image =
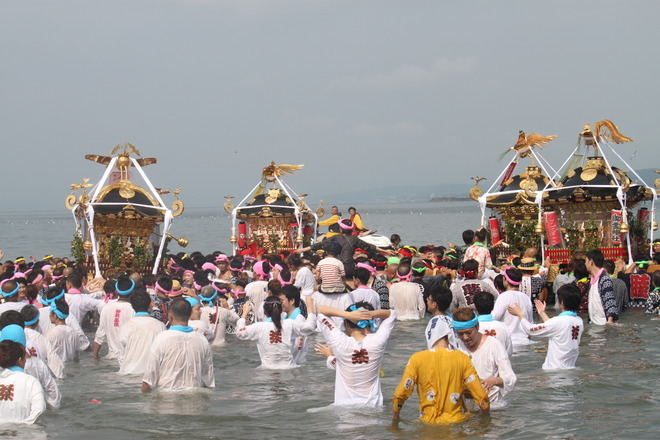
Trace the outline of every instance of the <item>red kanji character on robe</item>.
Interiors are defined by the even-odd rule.
[[[282,343],[282,336],[281,332],[277,331],[270,331],[270,343],[273,344]]]
[[[572,338],[573,340],[577,340],[579,335],[579,326],[572,326]]]
[[[360,364],[365,363],[365,364],[369,362],[369,355],[367,350],[366,349],[362,349],[360,350],[354,350],[354,352],[352,356],[352,363],[355,364]]]
[[[496,331],[497,330],[493,329],[488,330],[488,329],[484,331],[484,334],[488,336],[496,337]]]
[[[1,384],[0,387],[0,401],[13,401],[14,395],[14,384],[11,384],[7,385]]]

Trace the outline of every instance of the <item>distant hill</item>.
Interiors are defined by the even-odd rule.
[[[449,197],[458,198],[463,198],[468,197],[469,184],[439,184],[435,185],[407,185],[371,188],[367,189],[362,188],[349,192],[333,193],[323,194],[319,196],[325,200],[331,200],[331,203],[365,203],[372,202],[376,203],[399,202],[427,201],[437,198],[445,198]]]

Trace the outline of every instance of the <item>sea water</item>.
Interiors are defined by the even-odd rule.
[[[416,393],[406,403],[398,429],[390,426],[392,396],[411,353],[425,349],[424,331],[426,320],[396,323],[384,360],[381,384],[385,405],[381,409],[333,408],[334,372],[325,368],[325,359],[310,351],[307,365],[293,370],[271,371],[258,369],[259,359],[255,344],[228,335],[226,346],[213,348],[216,389],[188,393],[156,392],[141,394],[139,377],[117,375],[117,361],[102,359],[96,362],[89,353],[82,353],[80,361],[66,364],[67,379],[59,381],[63,404],[59,410],[45,413],[34,427],[0,426],[0,438],[129,439],[372,439],[647,439],[660,439],[657,419],[660,408],[659,374],[660,370],[660,322],[636,308],[622,313],[619,326],[600,327],[586,324],[576,369],[562,372],[546,372],[541,369],[547,343],[543,339],[514,353],[511,362],[519,381],[506,399],[508,405],[486,417],[478,416],[456,426],[428,426],[416,421],[419,413]],[[399,232],[405,244],[459,242],[461,230],[478,225],[480,212],[472,203],[412,203],[406,204],[358,206],[367,227],[378,229],[384,236]],[[73,219],[59,213],[7,213],[0,215],[1,245],[8,259],[19,255],[66,254],[73,231]],[[230,220],[223,211],[192,208],[176,220],[171,233],[191,239],[187,251],[230,250],[228,243]],[[314,334],[309,346],[319,337]]]

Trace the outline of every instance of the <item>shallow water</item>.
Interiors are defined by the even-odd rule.
[[[221,438],[248,439],[308,439],[312,438],[363,439],[460,439],[483,438],[530,439],[660,439],[656,416],[660,409],[659,375],[660,371],[660,320],[653,320],[639,308],[623,313],[620,326],[600,328],[587,324],[577,369],[562,373],[541,371],[546,343],[542,341],[513,354],[512,363],[518,379],[515,389],[507,396],[508,406],[492,412],[489,418],[477,416],[462,424],[454,426],[426,426],[417,421],[418,402],[415,394],[405,405],[399,429],[390,428],[391,398],[409,356],[414,352],[425,348],[423,333],[426,321],[396,323],[384,362],[382,384],[385,406],[381,409],[344,409],[329,407],[333,400],[334,372],[326,369],[324,359],[310,352],[307,366],[287,371],[260,371],[256,347],[250,341],[240,341],[229,335],[227,346],[214,349],[215,390],[183,394],[158,392],[145,395],[139,391],[140,377],[118,376],[116,362],[108,360],[94,361],[89,353],[84,353],[80,362],[67,365],[67,378],[61,382],[62,406],[58,411],[45,413],[34,427],[0,427],[0,438],[133,439],[198,439]],[[461,230],[478,224],[479,214],[476,204],[468,203],[415,203],[358,207],[367,225],[386,235],[396,232],[402,235],[404,243],[418,245],[460,240]],[[5,213],[0,216],[0,246],[10,259],[19,255],[66,254],[73,231],[72,219],[60,213]],[[191,244],[186,250],[228,250],[228,217],[216,210],[201,209],[188,211],[174,222],[173,235],[189,237]],[[102,403],[89,403],[95,398]]]
[[[391,398],[409,356],[425,346],[423,331],[426,321],[397,323],[384,360],[382,384],[385,406],[381,409],[334,408],[329,406],[333,402],[334,372],[325,368],[324,358],[310,353],[307,365],[294,370],[272,371],[258,369],[259,361],[255,344],[228,336],[228,345],[214,349],[216,389],[189,393],[155,392],[146,395],[139,392],[140,377],[116,375],[116,362],[103,359],[96,362],[85,352],[80,362],[67,364],[67,378],[61,382],[62,406],[60,410],[43,414],[36,427],[15,429],[17,436],[80,439],[98,438],[165,439],[206,439],[210,438],[271,439],[347,438],[356,439],[435,438],[582,439],[621,438],[658,439],[658,430],[655,415],[660,408],[660,393],[657,389],[659,368],[658,323],[637,309],[624,313],[622,326],[599,328],[587,325],[577,369],[565,372],[545,372],[541,370],[546,343],[542,341],[514,353],[512,363],[518,378],[516,386],[506,399],[508,404],[505,408],[493,411],[488,419],[477,415],[465,423],[454,426],[426,426],[417,421],[419,403],[415,393],[404,407],[399,429],[390,427]],[[89,403],[95,398],[102,403]]]

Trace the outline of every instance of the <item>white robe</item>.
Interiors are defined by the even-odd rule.
[[[532,321],[533,311],[532,304],[530,298],[522,292],[514,290],[510,290],[500,294],[495,302],[492,314],[493,318],[504,323],[510,331],[513,345],[525,345],[530,343],[528,336],[521,327],[519,318],[509,313],[507,309],[508,305],[519,304],[524,316],[528,321]]]
[[[25,302],[6,302],[1,304],[0,305],[0,314],[1,314],[6,311],[11,310],[17,311],[20,312],[23,307],[28,304]]]
[[[71,313],[65,320],[65,323],[72,328],[73,328],[78,336],[80,349],[82,351],[86,350],[90,346],[90,342],[81,327],[78,321]],[[39,322],[37,327],[37,331],[44,335],[52,328],[56,325],[50,322],[50,307],[46,306],[39,310],[40,314]]]
[[[45,362],[52,373],[55,377],[60,379],[65,377],[63,362],[53,348],[52,344],[46,339],[44,335],[33,329],[25,327],[25,332],[26,338],[28,341],[28,347],[30,341],[35,347],[36,353],[29,352],[31,356],[38,356],[41,360]]]
[[[351,298],[348,293],[326,294],[315,292],[312,296],[316,307],[323,305],[333,307],[342,310],[346,310],[351,304],[352,306]],[[343,319],[339,317],[333,317],[329,319],[334,320],[335,325],[342,329],[344,328]],[[319,327],[316,331],[321,331]]]
[[[232,310],[217,306],[211,307],[202,307],[202,312],[201,319],[209,324],[213,335],[210,343],[215,346],[225,344],[225,337],[227,325],[235,326],[239,318],[240,318],[238,314]]]
[[[54,410],[60,408],[61,395],[58,386],[45,363],[39,357],[29,357],[26,359],[25,372],[38,380],[44,392],[46,402],[48,409]]]
[[[63,362],[73,361],[79,359],[79,341],[78,336],[70,326],[66,325],[56,325],[47,332],[44,336],[51,344],[54,350]]]
[[[103,345],[107,340],[108,350],[107,359],[117,359],[121,350],[121,345],[119,340],[120,336],[121,327],[135,315],[135,311],[129,302],[123,301],[111,301],[104,306],[100,314],[99,324],[94,341],[96,344]]]
[[[349,293],[351,303],[355,303],[363,301],[371,304],[374,308],[374,310],[380,310],[381,308],[380,296],[376,291],[370,288],[366,287],[358,287],[358,288]]]
[[[424,318],[426,307],[421,289],[419,285],[415,283],[405,281],[392,284],[389,288],[389,302],[390,308],[396,311],[397,319],[402,321],[407,320],[416,320]]]
[[[334,405],[358,405],[372,407],[382,406],[383,398],[380,387],[380,368],[388,341],[396,318],[395,312],[391,311],[390,316],[382,322],[376,333],[367,334],[363,340],[358,341],[347,335],[327,317],[319,314],[319,325],[334,354],[334,359],[328,360],[336,369]]]
[[[100,299],[94,299],[89,294],[79,293],[65,293],[65,299],[69,307],[69,313],[74,316],[81,323],[85,315],[90,311],[96,311],[100,304],[104,304],[104,301]]]
[[[162,332],[156,336],[151,347],[146,370],[142,380],[152,388],[177,389],[206,388],[215,388],[215,383],[212,354],[210,346],[204,337],[196,331],[184,332],[170,329]]]
[[[135,316],[128,321],[121,327],[119,339],[120,349],[118,358],[120,366],[119,374],[128,374],[143,375],[145,371],[149,356],[151,346],[156,336],[160,333],[166,330],[166,326],[161,321],[150,316]]]
[[[213,339],[214,335],[208,323],[203,320],[189,320],[189,326],[193,327],[194,331],[200,333],[210,343]]]
[[[301,297],[306,297],[310,296],[314,293],[316,285],[316,280],[311,270],[307,267],[303,266],[297,272],[295,277],[294,286],[299,288],[301,291]]]
[[[23,372],[9,370],[0,368],[0,422],[22,423],[27,424],[33,424],[41,414],[45,411],[46,407],[44,392],[38,380],[34,377]],[[9,392],[13,393],[13,398],[9,398]]]
[[[524,330],[531,336],[538,336],[549,337],[548,348],[547,355],[542,367],[545,370],[569,369],[574,368],[579,354],[579,346],[584,327],[583,320],[578,316],[563,315],[554,317],[543,323],[538,324],[534,324],[524,318],[521,323]]]
[[[299,335],[308,335],[312,333],[316,326],[316,315],[310,313],[305,321],[286,319],[281,320],[282,330],[278,331],[273,322],[259,322],[246,326],[244,318],[238,319],[236,336],[240,339],[245,340],[252,340],[257,342],[257,346],[261,361],[260,368],[271,369],[285,369],[294,368],[298,366],[294,361],[292,351],[292,341]]]
[[[488,393],[491,405],[501,406],[505,403],[501,399],[512,390],[517,380],[516,376],[512,369],[508,354],[500,341],[493,337],[487,336],[482,337],[486,339],[477,350],[473,352],[466,348],[462,341],[460,343],[460,349],[470,357],[480,379],[483,380],[490,377],[498,377],[502,378],[504,384],[503,388],[494,385]]]
[[[512,343],[511,334],[507,326],[502,322],[495,320],[491,321],[479,321],[479,332],[486,335],[495,337],[497,339],[502,343],[509,357],[512,355],[513,350]]]
[[[599,292],[599,283],[595,282],[594,284],[591,284],[590,289],[588,293],[588,313],[590,321],[595,325],[607,325],[607,319],[604,308],[601,296]]]
[[[247,298],[253,303],[255,307],[253,309],[255,310],[261,305],[268,295],[268,291],[267,287],[268,283],[267,281],[254,281],[246,285],[245,289]]]

